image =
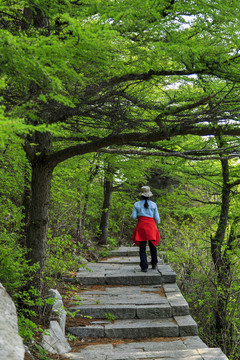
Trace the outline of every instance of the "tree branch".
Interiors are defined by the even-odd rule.
[[[173,126],[168,130],[168,134],[161,130],[156,131],[152,132],[134,132],[121,134],[114,134],[98,139],[94,141],[75,145],[56,152],[48,156],[48,160],[52,165],[54,167],[59,163],[67,159],[77,155],[80,155],[91,152],[95,152],[103,148],[114,145],[128,145],[132,142],[154,142],[161,141],[174,136],[183,135],[196,135],[200,136],[219,135],[240,135],[240,128],[226,125],[217,127],[213,126],[204,126],[200,127],[192,126],[188,126]],[[237,157],[237,154],[234,154],[233,157]]]
[[[208,160],[221,160],[223,159],[219,156],[195,156],[191,156],[186,152],[180,152],[172,151],[168,152],[152,151],[146,151],[130,149],[126,150],[120,149],[113,149],[105,148],[97,151],[99,152],[112,154],[129,155],[135,155],[152,156],[173,157],[178,157],[190,160],[197,160],[201,161]],[[229,159],[240,156],[240,151],[239,154],[231,154],[227,156],[224,157],[224,159]],[[197,155],[197,150],[196,153]]]
[[[237,180],[229,184],[230,188],[233,188],[235,186],[240,185],[240,180]]]
[[[175,106],[175,107],[168,109],[166,109],[163,113],[163,114],[157,116],[155,120],[157,122],[158,119],[159,121],[159,116],[161,116],[174,115],[182,112],[183,111],[193,109],[199,106],[204,104],[212,98],[216,96],[218,94],[216,93],[214,94],[212,94],[197,101],[197,102],[185,105],[184,105],[180,107]]]

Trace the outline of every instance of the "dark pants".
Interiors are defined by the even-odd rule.
[[[141,241],[139,242],[140,248],[139,246],[140,261],[140,265],[141,269],[146,269],[148,268],[148,264],[146,252],[146,247],[147,241]],[[149,246],[150,250],[151,258],[151,265],[157,265],[158,261],[157,256],[157,250],[155,246],[153,245],[151,241],[148,241]]]

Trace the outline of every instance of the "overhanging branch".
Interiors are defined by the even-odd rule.
[[[182,127],[177,126],[173,126],[168,129],[168,133],[160,129],[160,130],[152,132],[133,132],[121,134],[114,134],[107,136],[104,138],[100,138],[94,141],[78,144],[64,149],[56,152],[48,156],[48,162],[54,167],[59,163],[67,159],[77,155],[81,155],[92,152],[96,152],[100,150],[109,146],[116,145],[129,145],[133,142],[156,142],[160,141],[165,140],[172,137],[182,135],[196,135],[200,136],[221,135],[226,135],[233,136],[240,135],[240,128],[226,125],[222,126],[204,126],[200,127],[183,125]],[[233,154],[232,158],[238,156],[237,154]]]
[[[120,149],[114,149],[104,148],[97,151],[99,152],[111,154],[128,155],[135,155],[148,156],[169,157],[176,157],[183,158],[189,160],[202,160],[200,161],[207,160],[222,160],[222,157],[209,154],[209,156],[192,156],[187,153],[189,152],[182,152],[172,151],[168,152],[154,151],[147,151],[130,149],[126,150]],[[240,157],[240,151],[237,155],[237,153],[224,156],[224,159],[230,159],[236,157]]]

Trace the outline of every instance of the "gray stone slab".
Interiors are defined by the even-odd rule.
[[[88,315],[94,317],[102,317],[107,312],[109,312],[117,318],[130,319],[135,317],[140,318],[167,318],[173,316],[189,315],[189,307],[183,296],[178,292],[167,293],[167,297],[161,296],[158,292],[161,287],[160,285],[150,286],[146,286],[107,287],[103,290],[95,291],[86,291],[80,294],[79,295],[80,306],[77,304],[72,306],[67,310],[72,311],[79,311],[79,315]]]
[[[147,342],[149,343],[144,344],[144,351],[159,351],[172,350],[170,351],[177,350],[185,350],[186,348],[183,343],[182,340],[173,340],[175,341],[170,341],[166,342],[162,341],[156,342],[151,342],[153,343]]]
[[[71,353],[64,355],[68,358],[74,360],[79,360],[83,359],[87,360],[94,359],[102,359],[102,354],[106,354],[104,359],[111,360],[121,359],[126,360],[133,359],[135,360],[140,359],[183,360],[228,360],[227,358],[220,349],[204,348],[186,349],[184,343],[185,342],[191,343],[193,339],[196,341],[198,337],[188,337],[184,338],[184,342],[182,338],[175,338],[171,341],[136,342],[130,343],[122,343],[113,347],[112,344],[94,345],[90,345],[85,348],[79,353]]]
[[[170,320],[164,319],[166,320],[150,320],[142,319],[137,321],[131,320],[129,321],[119,320],[111,324],[105,326],[105,331],[106,337],[123,338],[131,338],[152,337],[177,337],[179,334],[179,328],[175,323]]]
[[[141,319],[145,318],[152,319],[166,318],[170,318],[172,315],[171,306],[170,308],[169,304],[162,304],[160,305],[153,305],[137,306],[137,317]]]
[[[180,290],[177,284],[175,283],[165,283],[167,284],[163,284],[163,287],[166,294],[168,293],[175,292],[180,292]]]
[[[107,359],[107,355],[105,353],[101,353],[97,352],[96,353],[92,352],[89,353],[83,352],[79,353],[69,353],[64,355],[64,359],[77,360],[105,360]]]
[[[86,316],[90,316],[93,318],[104,318],[105,314],[110,314],[114,316],[115,318],[120,319],[129,319],[136,318],[137,314],[137,307],[134,305],[120,305],[122,306],[114,305],[83,305],[85,306],[74,307],[70,307],[68,310],[72,312],[77,311],[78,311],[77,317],[82,316],[80,315]]]
[[[110,287],[106,286],[105,291],[106,294],[117,295],[124,293],[125,294],[134,294],[132,293],[138,294],[136,293],[140,294],[142,292],[140,291],[145,291],[145,288],[150,288],[143,285],[144,286],[123,286],[125,287],[118,286]],[[154,290],[153,286],[152,288],[151,286],[152,290]]]
[[[117,249],[113,250],[110,251],[110,256],[138,256],[139,254],[139,248],[140,247],[136,246],[129,247],[122,246]],[[166,255],[166,251],[158,251],[158,255],[161,257],[165,257]],[[148,254],[149,251],[148,246],[146,250]]]
[[[193,336],[198,335],[198,328],[196,323],[190,315],[186,315],[188,316],[175,316],[174,318],[177,323],[179,327],[179,332],[180,336]]]
[[[114,285],[152,285],[161,284],[162,279],[164,283],[174,283],[176,280],[176,276],[175,272],[171,269],[169,265],[158,265],[158,271],[150,269],[147,273],[141,273],[140,267],[132,265],[112,264],[93,264],[88,265],[89,271],[85,269],[80,269],[76,276],[76,282],[80,283],[84,285],[94,285],[92,284],[101,285],[105,284]]]
[[[171,319],[154,319],[150,320],[144,319],[130,319],[125,320],[117,320],[112,323],[106,321],[96,322],[86,326],[72,327],[68,328],[67,331],[77,336],[82,337],[98,337],[121,338],[132,338],[155,337],[175,337],[179,336],[179,329],[178,325],[174,323]]]
[[[82,315],[86,315],[99,318],[104,316],[104,314],[109,313],[120,319],[143,318],[154,319],[171,317],[173,314],[178,315],[185,315],[189,312],[177,311],[171,306],[166,298],[157,294],[161,286],[148,286],[136,287],[131,286],[129,287],[106,287],[106,291],[86,291],[78,295],[81,305],[73,305],[68,310],[73,312],[78,311],[80,316]]]
[[[90,291],[85,291],[79,294],[79,299],[80,299],[84,298],[82,297],[87,298],[88,295],[92,296],[94,295],[98,296],[99,295],[105,295],[106,293],[106,291],[104,290],[88,290]],[[75,295],[74,298],[75,300]]]
[[[71,312],[77,312],[76,316],[90,316],[94,318],[103,318],[107,312],[114,316],[118,319],[130,319],[134,318],[147,319],[151,319],[170,318],[172,315],[172,310],[170,306],[165,299],[161,299],[154,304],[152,302],[145,299],[141,302],[140,300],[136,301],[136,299],[132,298],[127,305],[123,304],[119,304],[119,299],[115,299],[115,303],[110,301],[104,304],[100,304],[87,305],[83,304],[80,306],[73,306],[67,309]],[[106,304],[109,303],[109,305]]]
[[[142,292],[157,292],[163,288],[161,284],[154,284],[156,285],[148,286],[143,286],[145,285],[137,287],[135,288],[137,288]]]
[[[170,304],[172,311],[172,316],[182,316],[189,315],[189,313],[190,313],[188,304],[186,304],[179,302],[172,302]]]
[[[113,344],[93,345],[89,345],[80,352],[77,357],[73,357],[75,354],[70,353],[66,355],[67,358],[76,359],[74,358],[81,359],[91,359],[91,356],[96,356],[96,354],[102,354],[104,353],[107,357],[111,354],[121,354],[125,353],[125,355],[130,353],[132,354],[134,353],[155,351],[170,350],[180,350],[185,349],[182,340],[174,340],[170,342],[142,342],[119,344],[113,347]]]
[[[17,360],[23,360],[24,358],[25,351],[22,339],[18,333],[18,325],[16,308],[14,303],[10,296],[6,291],[2,284],[0,282],[0,359]]]
[[[228,360],[227,356],[226,355],[222,353],[221,349],[217,348],[210,348],[206,349],[199,349],[198,351],[200,355],[201,355],[203,360]]]
[[[79,307],[87,305],[89,305],[87,306],[99,304],[100,305],[114,304],[115,305],[128,305],[132,304],[139,305],[152,305],[156,304],[163,305],[169,305],[169,303],[166,298],[161,297],[157,294],[145,294],[139,295],[141,294],[131,295],[127,295],[124,297],[123,295],[115,296],[109,295],[105,294],[107,295],[96,295],[94,296],[88,295],[88,297],[83,297],[79,298],[79,301],[74,301],[75,306],[73,307]]]
[[[129,247],[127,247],[122,246],[117,249],[110,251],[110,256],[135,256],[139,255],[139,247],[135,246]]]
[[[97,352],[98,353],[93,354],[93,353],[88,354],[84,353],[73,353],[65,354],[64,357],[69,359],[72,360],[106,360],[106,354],[101,354]]]
[[[188,304],[183,304],[179,302],[175,302],[170,304],[171,305],[172,313],[173,316],[182,316],[189,315],[190,313],[189,307]]]
[[[100,353],[104,353],[102,352],[108,353],[112,353],[110,352],[114,351],[115,347],[111,344],[100,344],[96,345],[89,345],[80,352],[94,352],[98,351]]]
[[[201,340],[199,336],[190,336],[188,337],[184,337],[183,342],[186,347],[186,348],[191,349],[195,349],[208,348],[206,344]]]
[[[166,297],[172,309],[172,315],[174,316],[178,316],[189,315],[189,306],[187,302],[180,292],[167,292],[166,295]]]
[[[167,300],[159,298],[159,299],[150,298],[150,297],[147,299],[134,299],[134,297],[128,297],[125,302],[126,306],[127,305],[133,304],[137,306],[143,305],[147,306],[148,305],[160,305],[158,306],[164,305],[168,305]],[[120,299],[113,299],[111,302],[111,304],[122,305],[123,303],[124,302]],[[100,304],[106,304],[107,302],[105,298],[105,301],[103,300],[100,301]]]
[[[185,359],[192,360],[202,360],[201,356],[195,351],[189,350],[184,350],[182,351],[164,351],[158,352],[152,351],[143,353],[141,352],[125,354],[112,354],[108,356],[107,355],[107,360],[138,360],[151,359],[158,360],[156,359],[167,360],[187,360]]]
[[[144,342],[119,344],[115,346],[115,351],[128,352],[126,353],[135,352],[141,350],[146,352],[147,351],[153,351],[174,350],[185,350],[186,348],[184,344],[183,345],[183,341],[177,338],[173,338],[173,340],[169,341],[157,341],[159,342],[154,341],[150,342],[151,341]]]
[[[82,285],[104,285],[106,284],[105,279],[104,277],[86,277],[80,276],[82,277],[77,276],[75,280],[75,283],[78,283]]]
[[[149,275],[149,273],[145,273],[139,272],[140,273],[130,274],[129,275],[118,273],[120,274],[113,274],[113,273],[106,276],[105,281],[106,284],[111,285],[119,284],[120,285],[136,285],[159,284],[161,281],[161,276],[157,273]]]
[[[147,360],[151,359],[158,360],[203,360],[201,356],[196,354],[197,355],[190,356],[187,354],[183,354],[184,357],[179,357],[179,354],[176,354],[176,357],[173,357],[174,354],[169,354],[165,352],[164,354],[157,352],[147,352],[145,353],[128,353],[130,354],[124,353],[122,354],[114,353],[106,355],[107,354],[89,353],[91,354],[83,353],[75,353],[67,354],[66,358],[73,360],[112,360]]]
[[[168,304],[167,300],[158,296],[154,297],[155,296],[145,296],[147,297],[142,296],[142,298],[135,296],[126,296],[125,301],[124,298],[121,296],[117,297],[115,297],[109,298],[105,297],[100,297],[99,305],[100,304],[107,304],[107,303],[123,305],[122,304],[130,305],[128,304],[143,305],[156,304],[161,305],[163,304],[168,305]]]
[[[68,332],[76,336],[82,337],[86,337],[101,338],[105,337],[105,333],[104,326],[98,325],[93,325],[89,326],[85,326],[71,327],[67,328],[67,332]]]
[[[100,263],[107,264],[105,263],[112,264],[122,264],[139,265],[140,261],[139,256],[119,256],[117,257],[112,257],[103,259],[98,261],[98,263]],[[164,260],[159,258],[158,259],[158,264],[164,264]],[[151,268],[151,258],[149,257],[147,257],[148,263]]]
[[[65,337],[65,332],[62,331],[61,327],[57,321],[50,321],[50,325],[48,330],[48,334],[44,335],[43,336],[42,343],[40,344],[44,347],[43,348],[52,353],[62,355],[70,351],[71,349],[70,345]]]
[[[182,292],[170,292],[172,293],[167,292],[166,295],[166,297],[169,302],[169,303],[176,302],[188,304],[187,302],[181,293]]]

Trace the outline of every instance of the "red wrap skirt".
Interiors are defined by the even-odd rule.
[[[152,218],[142,216],[138,218],[138,222],[133,233],[131,237],[132,241],[138,246],[139,246],[139,242],[144,241],[151,241],[154,246],[156,246],[160,240],[160,235],[155,223],[155,220]]]

